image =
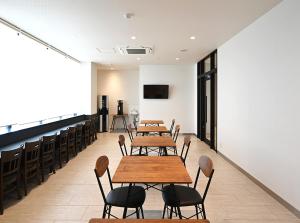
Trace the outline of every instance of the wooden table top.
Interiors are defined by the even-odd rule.
[[[154,124],[164,124],[163,120],[141,120],[141,124],[151,124],[149,125]]]
[[[173,137],[167,136],[137,136],[135,137],[134,137],[132,142],[131,145],[133,147],[172,147],[176,147],[176,144],[172,138]]]
[[[169,183],[188,184],[193,183],[184,165],[179,156],[124,156],[121,160],[117,169],[112,179],[112,183],[164,183],[168,184]]]
[[[169,132],[169,130],[164,126],[141,126],[137,127],[137,132],[140,133],[158,132],[160,133],[165,132]]]
[[[209,221],[200,219],[199,220],[195,219],[105,219],[95,218],[89,220],[89,223],[209,223]]]

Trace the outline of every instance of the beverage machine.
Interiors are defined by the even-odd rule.
[[[98,104],[99,122],[99,132],[107,132],[109,128],[109,123],[108,125],[109,120],[109,116],[108,115],[109,111],[108,106],[108,96],[106,95],[99,95],[98,98]]]

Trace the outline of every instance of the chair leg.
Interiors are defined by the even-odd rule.
[[[198,208],[197,204],[196,206],[195,204],[196,215],[197,219],[199,219]]]
[[[1,184],[0,191],[0,214],[3,215],[3,210],[4,212],[3,208],[4,210],[3,205],[3,195],[2,186]]]
[[[144,214],[142,205],[140,208],[142,219],[144,219]]]
[[[182,219],[182,216],[181,211],[179,205],[177,208],[179,218]]]
[[[170,219],[172,219],[173,209],[173,207],[171,207],[170,214]]]
[[[206,219],[206,214],[204,204],[202,204],[202,208],[203,218]]]
[[[125,207],[123,213],[123,219],[127,218],[126,217],[127,211],[127,207]]]
[[[167,204],[164,204],[163,213],[162,219],[164,219],[165,214],[167,206],[165,205]]]
[[[24,192],[26,197],[27,195],[27,183],[26,174],[25,172],[23,178],[24,176],[23,185],[24,183],[23,187],[24,185]]]
[[[106,209],[107,205],[105,203],[103,210],[102,218],[105,219],[106,215]]]
[[[136,208],[136,216],[138,220],[140,218],[139,213],[139,208]]]
[[[113,206],[109,205],[108,210],[108,218],[110,218],[111,214],[111,207]]]

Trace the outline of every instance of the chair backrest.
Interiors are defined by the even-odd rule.
[[[55,134],[56,135],[47,136],[43,136],[41,140],[42,141],[41,144],[41,148],[40,152],[41,156],[45,155],[49,155],[49,154],[53,153],[53,157],[54,156],[55,148],[55,144],[57,135]]]
[[[113,189],[113,184],[112,186],[111,178],[108,166],[109,166],[109,160],[107,156],[100,156],[97,160],[96,162],[94,171],[96,176],[99,187],[103,198],[106,204],[106,197],[101,183],[100,178],[107,172],[110,184],[111,190]]]
[[[214,173],[213,164],[212,160],[208,157],[204,155],[200,157],[198,163],[199,166],[195,182],[194,187],[195,188],[196,188],[198,180],[200,173],[200,169],[203,173],[205,177],[209,178],[209,179],[206,186],[203,196],[203,201],[204,201],[209,187],[210,185],[213,174]]]
[[[68,136],[68,130],[61,130],[59,136],[59,145],[60,149],[65,148],[67,148]]]
[[[191,137],[190,135],[186,135],[184,138],[184,141],[181,153],[180,157],[181,156],[184,162],[185,163],[189,150],[190,145],[191,141]]]
[[[127,131],[131,142],[133,141],[133,130],[131,126],[131,125],[130,123],[127,127]]]
[[[125,138],[124,135],[119,135],[119,142],[118,140],[119,145],[122,155],[123,156],[127,156],[128,154],[127,155],[127,150],[125,142]]]
[[[74,143],[75,141],[76,132],[76,128],[74,127],[70,127],[66,130],[68,130],[68,143]]]
[[[14,176],[14,180],[12,181],[16,182],[19,173],[21,160],[22,154],[22,147],[19,147],[19,148],[12,150],[7,151],[3,151],[1,152],[0,177],[0,182],[3,182],[3,179],[7,176],[11,178],[13,176]]]
[[[82,133],[83,125],[80,124],[75,126],[76,130],[76,141],[80,139],[81,141]]]
[[[177,140],[180,129],[180,125],[176,125],[175,130],[173,135],[173,139],[175,143]]]
[[[85,132],[85,136],[88,136],[90,133],[91,122],[92,121],[88,120],[86,121],[85,122],[84,128]]]
[[[170,134],[172,134],[175,123],[175,119],[172,119],[171,125],[170,128],[169,132],[170,130]]]
[[[29,142],[25,142],[24,149],[24,161],[25,167],[26,169],[26,165],[36,162],[38,162],[40,157],[40,149],[41,143],[38,139],[38,141]]]

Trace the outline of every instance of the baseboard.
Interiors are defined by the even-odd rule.
[[[292,205],[286,201],[277,194],[270,189],[261,182],[251,175],[246,171],[239,166],[234,162],[227,157],[219,151],[218,150],[218,154],[227,161],[233,166],[241,172],[246,176],[253,182],[261,188],[276,200],[285,207],[291,212],[298,218],[300,219],[300,211]]]

